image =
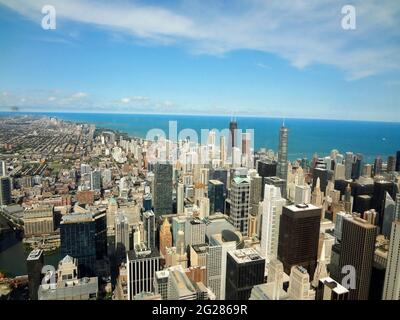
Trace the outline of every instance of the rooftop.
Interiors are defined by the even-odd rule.
[[[300,204],[294,205],[295,204],[286,206],[290,211],[295,212],[304,212],[310,210],[321,209],[321,208],[316,206],[312,204]]]
[[[27,259],[28,261],[37,260],[39,259],[43,252],[43,250],[38,249],[34,249],[36,250],[31,251],[28,256]]]
[[[264,260],[255,249],[251,248],[243,248],[245,249],[240,249],[228,252],[234,260],[238,263],[245,263],[260,260]]]
[[[61,224],[68,223],[87,222],[95,221],[93,219],[93,214],[91,213],[72,213],[70,214],[64,215],[62,218]]]
[[[338,294],[343,294],[349,292],[348,289],[347,289],[331,278],[330,277],[320,279],[321,283],[322,282],[326,285],[333,291]]]
[[[220,181],[218,180],[209,180],[209,183],[216,185],[222,185],[224,184]]]

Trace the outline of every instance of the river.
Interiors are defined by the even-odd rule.
[[[13,232],[7,232],[1,240],[0,247],[0,271],[6,272],[7,275],[13,277],[27,274],[26,261],[29,251],[26,251],[23,244],[21,239]],[[60,259],[60,253],[58,249],[50,254],[44,256],[44,260],[45,264],[53,265],[56,268]],[[4,218],[0,216],[0,219],[4,219]]]

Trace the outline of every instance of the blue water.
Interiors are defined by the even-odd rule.
[[[289,156],[291,160],[304,157],[311,159],[316,152],[319,156],[328,155],[332,149],[337,149],[342,153],[349,151],[363,154],[365,161],[372,162],[377,155],[381,156],[385,162],[389,155],[394,155],[400,148],[400,123],[356,121],[297,119],[286,119],[285,124],[289,129]],[[29,113],[31,114],[52,116],[65,120],[95,124],[99,127],[117,130],[128,133],[129,135],[144,138],[149,130],[155,128],[160,128],[168,134],[169,121],[177,121],[178,132],[186,128],[191,128],[200,134],[201,129],[216,129],[220,130],[229,128],[230,116],[205,116],[183,115],[104,114],[82,113]],[[250,117],[237,117],[238,128],[243,130],[248,129],[254,129],[254,145],[256,149],[263,147],[277,151],[279,128],[283,120],[274,118]],[[11,115],[17,113],[8,113],[2,112],[0,115]]]

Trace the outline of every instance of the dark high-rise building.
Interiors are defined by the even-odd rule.
[[[370,210],[371,208],[371,196],[369,195],[358,195],[353,201],[353,212],[362,213],[362,214],[366,211]]]
[[[210,180],[217,180],[223,183],[224,187],[224,196],[226,197],[227,192],[226,192],[228,184],[228,170],[226,169],[219,168],[215,169],[210,169],[209,176]]]
[[[168,163],[156,163],[154,170],[154,202],[154,212],[156,216],[158,216],[172,213],[172,165]]]
[[[264,187],[266,183],[264,178],[276,176],[277,174],[277,163],[274,161],[262,160],[258,160],[256,164],[257,171],[258,173],[262,178],[262,190],[261,197],[263,200],[264,196]]]
[[[225,296],[226,300],[248,300],[250,296],[252,288],[256,285],[264,283],[265,261],[253,248],[247,248],[232,251],[228,251],[226,264],[227,268],[226,279],[226,289]]]
[[[317,263],[318,247],[320,230],[321,208],[311,204],[307,205],[301,205],[294,205],[284,206],[280,220],[278,250],[278,258],[283,264],[285,273],[289,274],[292,267],[296,265],[302,266],[306,268],[312,279]]]
[[[375,177],[376,175],[380,175],[382,172],[382,160],[380,156],[379,156],[375,159],[374,166],[374,173]]]
[[[375,181],[374,186],[374,190],[373,195],[371,201],[371,207],[377,211],[378,215],[378,225],[382,231],[384,216],[385,202],[386,196],[386,192],[388,192],[391,198],[395,200],[396,194],[396,186],[394,182],[385,181],[384,179],[380,181]]]
[[[237,147],[237,122],[235,118],[232,118],[229,125],[230,134],[229,137],[228,152],[228,156],[232,156],[233,154],[232,150],[233,150],[234,147]]]
[[[63,257],[67,255],[74,257],[78,260],[78,269],[80,277],[89,276],[89,277],[95,275],[96,258],[96,222],[91,213],[79,214],[72,214],[64,215],[60,224],[61,254]]]
[[[11,179],[8,177],[0,177],[0,205],[9,205],[11,202],[11,190],[12,188],[11,183]]]
[[[126,260],[126,252],[130,250],[130,230],[129,222],[127,217],[120,213],[115,216],[115,254],[118,266],[122,262]]]
[[[396,163],[395,170],[398,172],[400,172],[400,151],[397,151],[396,154]]]
[[[362,219],[354,217],[354,218],[343,218],[341,248],[339,270],[343,270],[343,266],[351,266],[355,268],[355,274],[356,276],[354,289],[349,289],[350,292],[349,297],[350,300],[368,300],[371,274],[374,256],[376,235],[377,235],[377,227]],[[341,276],[341,280],[349,273],[343,273]]]
[[[38,289],[41,284],[42,274],[42,269],[44,265],[44,261],[43,250],[36,249],[31,251],[26,260],[27,266],[28,279],[29,293],[29,300],[38,300]]]
[[[215,180],[209,180],[208,189],[208,196],[210,203],[210,214],[215,214],[213,213],[219,212],[224,213],[224,206],[225,202],[224,191],[224,185],[221,181]]]
[[[107,225],[106,214],[107,213],[103,212],[102,213],[98,213],[94,215],[95,225],[95,229],[96,233],[95,234],[96,256],[97,259],[101,259],[106,256],[107,256]]]
[[[316,183],[316,182],[319,177],[320,181],[320,186],[321,192],[325,193],[326,192],[326,188],[328,184],[328,180],[329,181],[332,179],[333,175],[333,171],[331,170],[326,169],[322,168],[314,168],[313,171],[313,181],[312,190],[314,190]]]
[[[150,193],[148,193],[143,196],[143,210],[146,211],[152,210],[152,198]]]
[[[279,142],[278,162],[277,167],[277,176],[282,179],[286,181],[285,184],[285,187],[287,182],[288,160],[288,128],[286,128],[283,123],[280,129]]]
[[[396,157],[394,156],[388,156],[387,165],[387,171],[388,173],[396,171]]]
[[[362,174],[363,164],[363,156],[362,154],[358,154],[354,157],[354,161],[352,165],[352,169],[351,178],[354,180],[359,179]]]
[[[147,247],[151,250],[152,250],[156,247],[155,240],[155,232],[156,228],[155,223],[155,216],[152,210],[143,213],[143,223],[145,235],[145,243]]]

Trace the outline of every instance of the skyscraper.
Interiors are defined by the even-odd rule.
[[[154,169],[154,206],[154,212],[156,216],[172,213],[172,165],[168,163],[156,163]]]
[[[60,224],[61,255],[64,256],[68,255],[78,259],[78,268],[80,277],[87,276],[91,276],[95,274],[96,254],[96,223],[93,217],[93,214],[89,213],[81,214],[76,213],[64,215]]]
[[[396,220],[395,214],[396,204],[394,200],[393,200],[388,192],[386,192],[385,204],[382,228],[381,232],[385,237],[390,238],[392,226],[392,222]]]
[[[146,292],[153,292],[154,284],[154,279],[156,272],[160,270],[160,257],[157,249],[151,250],[143,243],[139,245],[135,245],[135,248],[127,253],[128,294],[128,299],[132,300],[135,295],[139,293]]]
[[[396,163],[395,170],[398,172],[400,172],[400,151],[397,151],[396,154]]]
[[[310,282],[310,277],[307,271],[304,267],[295,265],[296,266],[292,266],[290,274],[289,288],[288,289],[289,299],[294,300],[315,300],[315,291],[311,289]]]
[[[206,227],[205,223],[201,220],[196,218],[191,218],[193,219],[187,219],[186,222],[185,231],[186,229],[185,236],[185,245],[188,246],[196,245],[205,243],[205,239]]]
[[[289,274],[292,267],[296,265],[305,267],[312,279],[317,264],[320,227],[321,208],[310,204],[308,205],[294,205],[284,206],[280,221],[279,235],[278,252],[278,259],[283,263],[285,272]]]
[[[126,256],[126,252],[130,250],[130,238],[129,225],[128,218],[122,214],[121,213],[115,216],[115,246],[116,256],[118,263],[123,261],[124,260]]]
[[[355,273],[356,277],[355,282],[355,288],[350,288],[349,299],[352,300],[367,300],[368,298],[375,246],[375,241],[377,233],[377,227],[360,218],[354,217],[346,217],[343,219],[341,249],[339,264],[339,270],[342,271],[344,266],[351,266],[355,268]],[[342,279],[348,274],[341,274]]]
[[[354,180],[357,180],[362,175],[363,163],[363,155],[359,153],[354,156],[354,162],[353,162],[351,178]]]
[[[229,126],[230,135],[229,136],[228,155],[229,156],[233,157],[233,149],[237,147],[237,122],[235,118],[231,118],[231,120]],[[232,162],[233,164],[233,161]]]
[[[396,171],[396,157],[394,156],[388,156],[387,163],[387,172],[390,173]]]
[[[350,184],[348,184],[345,191],[345,197],[344,201],[345,207],[345,212],[348,213],[352,213],[352,209],[351,194],[351,189]]]
[[[2,160],[1,162],[0,160],[0,177],[5,176],[9,175],[8,174],[7,169],[6,162]]]
[[[101,189],[101,171],[99,170],[93,170],[95,171],[91,171],[90,176],[90,188],[91,190],[100,191]]]
[[[269,160],[258,160],[256,164],[257,171],[258,173],[262,178],[262,186],[263,188],[266,183],[265,178],[268,177],[273,177],[277,175],[277,164],[275,161]],[[261,197],[263,198],[264,196],[264,189],[262,189]]]
[[[7,205],[11,203],[11,190],[12,188],[11,183],[11,179],[8,177],[0,177],[0,206]]]
[[[296,185],[295,188],[295,195],[294,204],[306,204],[310,203],[311,199],[311,189],[310,185],[306,184],[304,185]]]
[[[212,290],[215,295],[217,300],[221,299],[221,294],[222,260],[222,247],[218,245],[214,246],[209,246],[207,253],[206,269],[207,275],[207,286]]]
[[[383,180],[379,180],[374,182],[373,196],[371,200],[371,207],[378,212],[378,225],[382,231],[384,216],[385,203],[386,197],[386,193],[389,193],[390,197],[394,199],[396,195],[396,187],[394,182]]]
[[[210,200],[210,214],[214,214],[217,212],[225,213],[224,212],[225,199],[224,194],[224,184],[218,180],[209,180],[208,187],[208,197]]]
[[[245,249],[240,249],[233,251],[229,251],[227,254],[227,264],[226,287],[225,296],[226,300],[248,300],[250,296],[253,287],[264,282],[265,260],[252,248],[247,248]]]
[[[178,231],[185,231],[186,219],[186,218],[187,217],[183,216],[172,217],[172,232],[173,246],[177,246],[177,241]]]
[[[374,165],[374,176],[380,175],[382,172],[382,159],[379,155],[375,160]]]
[[[227,239],[222,236],[222,234],[215,234],[211,236],[210,241],[210,246],[220,246],[221,248],[221,275],[220,294],[219,296],[221,300],[225,300],[226,287],[227,267],[227,252],[236,250],[237,244],[236,240],[231,239]],[[218,294],[214,292],[216,295]]]
[[[29,295],[29,300],[38,300],[38,289],[41,284],[42,274],[42,269],[44,265],[44,261],[43,250],[36,249],[31,251],[26,260],[27,266],[28,279]]]
[[[225,163],[226,157],[226,153],[225,155],[226,150],[225,141],[225,136],[221,135],[220,140],[220,165],[223,167]]]
[[[162,300],[167,300],[168,298],[168,285],[169,275],[169,271],[166,270],[156,271],[154,278],[154,288],[155,294],[160,294]]]
[[[184,213],[184,184],[182,183],[178,183],[177,192],[177,198],[176,196],[177,202],[177,214],[179,215]]]
[[[258,215],[259,211],[259,204],[262,200],[262,192],[263,188],[262,181],[262,177],[257,174],[253,175],[255,176],[251,176],[250,181],[250,214],[254,217]]]
[[[247,234],[248,228],[249,207],[250,189],[250,183],[249,178],[242,176],[238,176],[233,179],[230,194],[230,215],[229,217],[231,222],[235,228],[244,234]]]
[[[270,185],[265,185],[264,201],[261,203],[262,217],[261,240],[261,252],[266,259],[267,263],[272,259],[277,257],[279,234],[280,217],[282,213],[282,209],[286,202],[286,200],[281,197],[280,188]]]
[[[386,268],[382,300],[400,300],[400,276],[399,278],[400,270],[400,221],[398,220],[392,223],[391,236],[389,245],[388,258]]]
[[[346,152],[345,159],[345,178],[346,180],[350,180],[352,177],[352,172],[354,160],[354,156],[352,152]]]
[[[172,247],[172,241],[171,226],[167,218],[165,218],[163,224],[161,225],[160,232],[160,252],[163,257],[165,257],[166,249],[168,247]]]
[[[153,250],[155,247],[155,216],[152,210],[143,213],[143,221],[144,233],[145,233],[144,237],[145,243],[148,249]]]
[[[277,173],[278,177],[284,180],[285,180],[285,191],[286,189],[287,181],[288,159],[288,128],[286,128],[283,123],[280,129],[279,142],[278,162],[277,167]],[[285,193],[283,195],[285,198]]]

